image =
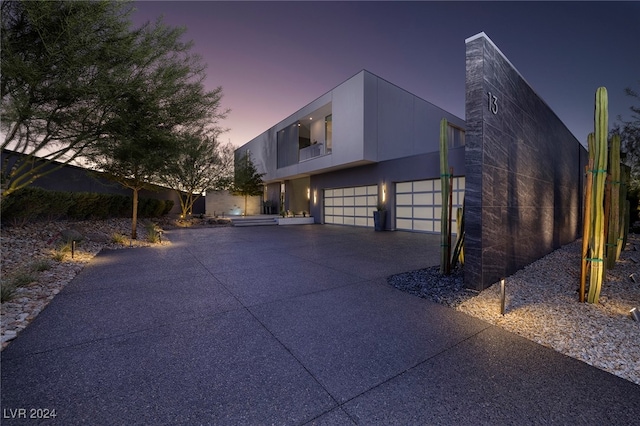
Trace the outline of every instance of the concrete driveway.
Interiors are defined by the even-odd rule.
[[[2,354],[2,424],[118,425],[151,424],[283,425],[416,424],[634,424],[640,417],[640,387],[456,311],[401,292],[385,283],[388,275],[438,264],[438,236],[323,225],[297,226],[174,230],[166,233],[173,244],[167,247],[103,251],[68,285],[21,335]],[[55,410],[55,419],[25,419],[20,417],[42,417]]]

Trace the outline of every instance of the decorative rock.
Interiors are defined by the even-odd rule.
[[[17,332],[13,330],[7,330],[2,336],[0,339],[1,342],[3,343],[8,342],[12,340],[16,337],[17,337]]]

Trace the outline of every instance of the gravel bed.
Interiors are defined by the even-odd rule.
[[[630,234],[628,243],[615,267],[607,271],[606,280],[602,287],[600,300],[598,304],[579,303],[577,289],[579,285],[581,240],[566,245],[505,279],[506,297],[505,316],[500,314],[500,284],[496,283],[480,293],[463,289],[461,271],[456,271],[449,277],[441,277],[438,266],[391,276],[388,280],[391,285],[404,291],[448,306],[483,320],[640,385],[640,322],[632,321],[629,312],[632,307],[640,308],[640,234]]]

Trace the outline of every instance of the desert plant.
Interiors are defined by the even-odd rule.
[[[459,260],[461,266],[465,265],[464,264],[464,241],[465,237],[464,224],[464,207],[462,208],[458,208],[456,213],[457,221],[456,220],[457,228],[457,238],[452,257],[451,266],[454,269]]]
[[[591,223],[591,215],[592,211],[591,203],[593,180],[593,174],[595,147],[595,137],[594,133],[590,133],[587,139],[588,145],[589,159],[586,168],[586,177],[584,199],[583,228],[581,265],[581,271],[579,291],[579,300],[582,304],[584,302],[585,294],[587,271],[587,260],[589,252],[590,234],[592,224]]]
[[[111,243],[116,244],[125,245],[126,243],[127,238],[125,235],[118,233],[113,233],[111,236],[111,240],[110,238]]]
[[[595,112],[594,121],[595,132],[593,178],[593,188],[591,204],[592,210],[592,217],[590,250],[591,256],[590,267],[588,303],[598,303],[601,288],[604,277],[605,264],[604,259],[604,246],[605,242],[604,227],[604,210],[603,206],[607,165],[607,143],[608,121],[608,102],[607,91],[605,87],[599,87],[596,92]]]
[[[58,250],[54,250],[52,253],[52,259],[58,262],[62,262],[65,258],[65,253]]]
[[[42,272],[51,269],[52,266],[50,261],[47,259],[40,259],[38,260],[33,262],[31,266],[31,269],[36,272]]]
[[[620,161],[620,136],[614,133],[611,138],[609,152],[609,177],[610,187],[609,208],[606,250],[606,267],[610,269],[614,267],[617,259],[618,240],[620,227],[620,196],[621,184]]]
[[[0,282],[0,302],[3,303],[8,301],[12,299],[16,294],[16,287],[12,283],[5,279]]]
[[[150,222],[148,222],[145,226],[146,231],[147,235],[147,240],[152,243],[156,243],[160,242],[160,233],[158,229],[154,223]]]
[[[28,271],[17,271],[10,279],[10,281],[13,286],[17,288],[26,286],[32,283],[38,279]]]
[[[66,256],[67,253],[71,253],[71,248],[72,242],[67,242],[62,244],[56,249],[52,251],[52,258],[56,261],[60,262],[64,260]]]
[[[449,210],[450,190],[450,183],[451,183],[449,170],[448,157],[447,128],[448,124],[447,120],[443,118],[440,125],[440,161],[441,183],[441,197],[442,201],[441,218],[441,252],[440,273],[447,275],[450,273],[450,257],[451,253],[450,246]]]

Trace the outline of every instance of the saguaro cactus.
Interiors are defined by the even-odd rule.
[[[583,304],[585,297],[586,282],[587,270],[587,259],[589,251],[590,233],[592,225],[591,220],[591,212],[592,208],[591,204],[593,177],[594,159],[595,141],[595,137],[594,133],[590,133],[587,138],[588,144],[589,159],[586,168],[586,178],[584,198],[583,232],[582,247],[581,270],[579,293],[579,301]]]
[[[590,253],[591,252],[588,303],[598,303],[605,268],[604,255],[605,240],[604,235],[604,212],[603,205],[607,164],[607,143],[608,121],[608,100],[606,88],[601,86],[596,92],[595,112],[594,116],[595,132],[593,177],[592,208],[592,219]]]
[[[447,275],[450,273],[450,240],[449,217],[449,210],[448,205],[450,197],[449,195],[450,187],[450,176],[448,162],[448,151],[447,134],[448,124],[447,119],[442,118],[440,128],[440,162],[441,184],[441,252],[440,273]]]
[[[610,154],[609,172],[611,185],[610,190],[610,202],[608,222],[606,253],[607,258],[606,267],[610,269],[614,267],[617,259],[617,254],[620,223],[620,194],[621,184],[620,161],[620,136],[614,133],[611,138],[609,156]]]
[[[627,241],[630,223],[630,203],[628,199],[628,189],[630,181],[630,167],[625,165],[624,164],[621,172],[622,180],[620,202],[621,209],[620,214],[620,235],[618,240],[617,255],[617,259],[619,259],[621,252],[626,245]]]

